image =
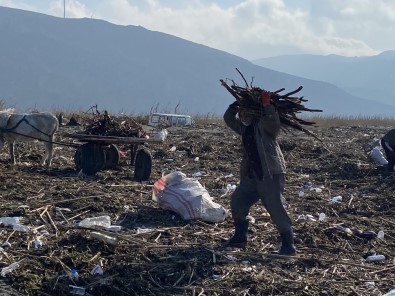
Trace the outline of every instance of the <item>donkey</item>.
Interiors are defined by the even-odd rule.
[[[50,113],[44,112],[40,113],[18,114],[13,111],[15,110],[12,108],[0,111],[0,151],[6,142],[9,144],[10,155],[12,164],[15,164],[14,143],[17,142],[25,142],[38,140],[43,142],[45,149],[45,154],[41,160],[40,165],[50,167],[52,162],[54,133],[58,130],[58,119]]]

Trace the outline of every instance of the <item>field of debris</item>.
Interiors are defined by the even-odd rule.
[[[227,249],[220,243],[232,234],[233,228],[231,216],[220,223],[211,223],[198,220],[185,221],[175,213],[160,208],[152,198],[153,183],[163,175],[178,170],[190,177],[195,176],[208,191],[215,202],[228,209],[233,186],[239,181],[239,164],[241,156],[240,138],[222,123],[206,123],[187,128],[168,128],[168,138],[162,143],[146,145],[152,154],[153,162],[150,181],[138,182],[134,181],[134,168],[130,164],[130,151],[127,145],[117,147],[123,152],[119,168],[99,171],[95,176],[86,176],[75,169],[74,156],[76,147],[57,144],[52,167],[48,169],[38,166],[42,151],[40,145],[18,144],[17,150],[18,165],[10,166],[8,151],[4,148],[0,155],[0,190],[1,202],[0,217],[20,217],[20,223],[29,227],[28,231],[14,230],[11,226],[0,225],[0,295],[249,295],[383,295],[395,288],[395,221],[394,176],[386,174],[384,167],[378,166],[368,159],[367,154],[372,148],[372,141],[386,133],[386,128],[347,127],[311,128],[322,141],[317,140],[303,133],[282,133],[279,141],[287,163],[286,206],[294,224],[296,246],[298,251],[295,256],[274,256],[269,253],[279,245],[278,234],[262,204],[255,205],[250,212],[251,222],[248,247],[244,249]],[[111,232],[101,228],[84,228],[77,225],[84,218],[110,215],[112,225],[122,225],[121,231]],[[64,144],[80,144],[66,135],[81,130],[84,126],[72,127],[63,125],[58,132],[57,141]],[[386,256],[383,262],[366,262],[368,252]],[[112,241],[102,241],[91,233],[101,233],[112,237]],[[385,237],[379,238],[375,235],[381,230]]]

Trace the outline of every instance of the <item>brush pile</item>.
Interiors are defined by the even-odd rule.
[[[102,113],[96,110],[89,124],[88,124],[84,133],[88,135],[112,136],[125,137],[141,137],[145,134],[141,126],[134,120],[129,117],[127,119],[123,120],[118,117],[112,117],[106,110]]]
[[[284,94],[279,94],[286,89],[282,88],[271,93],[271,104],[274,105],[278,112],[283,127],[287,129],[292,128],[306,133],[316,138],[316,136],[311,132],[302,126],[311,126],[315,125],[315,122],[307,121],[297,117],[297,114],[303,111],[312,112],[322,112],[322,110],[316,109],[310,109],[304,106],[303,103],[309,101],[301,97],[291,97],[295,94],[302,90],[303,86],[301,86],[295,90]],[[245,82],[246,86],[244,87],[239,86],[233,81],[230,87],[224,80],[220,80],[221,84],[228,90],[239,103],[240,109],[244,109],[245,112],[256,118],[264,116],[264,109],[260,100],[262,92],[266,89],[264,89],[250,85],[249,87],[245,79],[238,69],[236,69],[240,74]]]

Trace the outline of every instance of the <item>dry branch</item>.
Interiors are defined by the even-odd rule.
[[[271,92],[271,104],[274,105],[278,112],[283,127],[290,128],[305,132],[307,134],[321,141],[315,134],[303,127],[306,126],[311,126],[315,125],[315,122],[307,121],[297,117],[297,114],[303,112],[322,112],[322,110],[316,109],[310,109],[301,104],[308,101],[302,97],[291,97],[303,89],[302,85],[296,89],[283,95],[279,94],[286,89],[284,88]],[[220,80],[221,84],[227,89],[238,102],[241,110],[243,110],[247,113],[256,118],[259,118],[265,115],[263,106],[262,106],[260,98],[262,93],[265,89],[250,85],[249,87],[244,77],[238,69],[236,69],[242,77],[246,85],[244,88],[238,85],[233,81],[230,87],[224,80]]]

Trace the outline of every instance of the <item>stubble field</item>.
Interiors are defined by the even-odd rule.
[[[128,163],[130,153],[127,146],[118,148],[126,153],[118,169],[101,171],[94,177],[83,177],[75,170],[73,157],[76,148],[56,144],[52,169],[37,167],[42,151],[35,146],[18,144],[18,165],[10,166],[6,149],[0,155],[0,190],[1,204],[0,217],[21,216],[23,224],[30,226],[30,232],[17,232],[4,225],[0,225],[0,270],[17,262],[18,267],[0,279],[0,294],[9,295],[71,295],[72,285],[84,288],[87,295],[380,295],[394,289],[395,226],[394,176],[385,174],[385,170],[369,161],[367,157],[373,138],[382,136],[387,128],[345,127],[314,128],[322,143],[302,133],[281,133],[279,140],[287,164],[286,205],[294,226],[297,255],[289,257],[273,257],[269,252],[278,246],[278,234],[263,206],[259,203],[253,207],[250,214],[256,221],[250,225],[249,243],[246,249],[228,249],[221,246],[221,239],[229,237],[233,231],[231,216],[221,223],[209,223],[201,221],[184,221],[174,213],[160,209],[152,199],[152,184],[164,174],[178,169],[189,177],[200,171],[199,183],[203,184],[216,202],[228,208],[232,190],[226,191],[227,185],[238,184],[241,153],[240,139],[222,123],[211,124],[207,123],[188,128],[171,128],[165,143],[148,145],[153,157],[153,168],[150,181],[141,183],[133,180],[133,168]],[[89,236],[94,229],[77,227],[76,220],[109,214],[112,223],[124,227],[119,233],[95,230],[117,238],[117,245],[107,244]],[[385,262],[369,263],[363,257],[372,249],[386,257]],[[73,141],[64,134],[74,132],[75,128],[62,126],[56,139],[65,144]],[[357,231],[384,231],[384,238],[363,238],[358,235]],[[92,275],[91,270],[97,265],[101,265],[104,275]],[[71,268],[78,270],[78,278],[69,277]],[[40,239],[43,244],[41,248],[35,248],[35,239]],[[332,203],[334,196],[342,196],[341,202]],[[322,222],[318,220],[319,213],[324,213],[326,217]],[[304,195],[299,197],[300,187],[305,185]]]

